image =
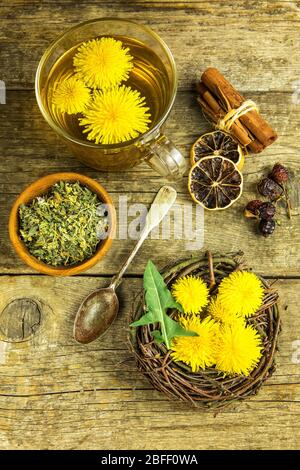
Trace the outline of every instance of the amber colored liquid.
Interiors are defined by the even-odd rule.
[[[171,99],[170,95],[171,91],[170,80],[166,68],[156,53],[143,43],[127,37],[115,36],[113,37],[122,41],[125,47],[129,47],[130,53],[134,59],[134,67],[131,72],[129,78],[126,82],[126,86],[139,91],[146,99],[146,104],[150,108],[151,118],[151,124],[150,128],[154,127],[163,114]],[[43,93],[45,106],[54,121],[59,127],[64,129],[69,135],[83,141],[87,140],[78,121],[79,115],[70,115],[60,112],[52,103],[53,91],[62,77],[69,76],[74,73],[73,64],[73,58],[80,44],[78,44],[63,54],[54,65],[51,70]],[[103,146],[99,145],[100,149]]]

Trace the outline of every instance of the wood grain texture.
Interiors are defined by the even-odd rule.
[[[127,348],[127,320],[132,298],[141,288],[141,279],[125,279],[120,289],[121,311],[118,319],[103,338],[85,346],[75,343],[71,337],[72,326],[76,310],[83,296],[100,285],[104,286],[109,281],[78,277],[61,279],[37,276],[3,276],[1,280],[2,292],[0,303],[0,313],[7,303],[22,296],[30,297],[42,305],[42,321],[39,330],[30,340],[17,343],[1,343],[0,418],[0,448],[57,448],[140,449],[147,448],[158,449],[251,448],[298,448],[300,436],[298,424],[300,396],[299,365],[293,344],[298,339],[300,324],[297,301],[293,293],[300,288],[300,281],[281,281],[277,284],[281,297],[281,309],[284,328],[280,340],[280,350],[277,356],[277,371],[255,398],[228,409],[214,417],[213,413],[191,410],[186,405],[170,402],[152,388],[145,378],[138,372]]]
[[[225,76],[232,77],[235,86],[241,91],[250,90],[265,91],[269,90],[292,91],[293,82],[299,78],[299,68],[300,60],[298,52],[300,45],[299,27],[300,9],[299,2],[292,1],[288,2],[274,1],[263,2],[249,1],[156,2],[138,2],[126,1],[108,2],[76,1],[38,2],[25,0],[18,2],[14,1],[4,5],[1,10],[3,21],[1,25],[1,75],[8,88],[32,88],[38,62],[45,49],[57,36],[68,28],[82,21],[107,16],[117,16],[143,22],[157,31],[173,51],[178,67],[181,89],[190,89],[191,84],[207,66],[214,66],[220,69]],[[251,86],[249,82],[249,73],[251,69]]]
[[[27,340],[33,335],[34,335],[41,324],[41,311],[42,309],[40,303],[29,298],[24,297],[22,298],[14,299],[4,307],[0,316],[0,335],[1,341],[16,342]]]
[[[56,1],[0,0],[1,25],[0,30],[0,80],[4,80],[8,91],[6,105],[0,105],[0,397],[0,449],[7,449],[257,449],[299,449],[300,357],[299,345],[300,335],[299,296],[300,277],[299,160],[300,102],[299,1],[198,1],[180,2],[140,0],[136,1],[60,0]],[[207,66],[217,67],[248,98],[253,98],[280,136],[277,142],[260,155],[247,158],[244,170],[244,194],[237,204],[225,212],[204,215],[204,247],[218,252],[244,250],[249,265],[263,275],[282,278],[277,284],[280,293],[283,328],[277,360],[277,371],[256,397],[218,414],[196,412],[185,405],[166,401],[138,372],[127,348],[127,317],[133,296],[141,289],[141,275],[149,256],[161,267],[177,257],[195,254],[183,239],[175,239],[173,227],[170,240],[147,240],[131,267],[120,289],[121,310],[117,320],[104,338],[84,347],[72,341],[72,327],[76,311],[83,297],[99,286],[104,286],[133,246],[133,239],[115,239],[111,251],[85,276],[58,279],[36,275],[17,258],[8,241],[7,225],[9,210],[16,196],[30,183],[44,175],[61,171],[76,171],[97,179],[111,194],[119,214],[120,197],[128,196],[128,208],[133,203],[144,203],[148,208],[157,190],[166,182],[144,164],[121,175],[95,172],[77,162],[44,121],[36,105],[33,89],[35,72],[40,58],[45,49],[60,33],[84,20],[113,15],[133,19],[149,25],[167,42],[174,54],[179,70],[179,92],[166,131],[187,159],[191,145],[201,133],[211,129],[194,102],[193,84]],[[294,217],[289,221],[281,208],[278,213],[282,223],[271,239],[256,236],[253,223],[242,218],[242,209],[246,202],[256,196],[256,181],[277,161],[282,161],[292,170]],[[184,177],[176,186],[180,208],[190,202]],[[197,227],[195,218],[186,226],[191,231]],[[125,234],[125,223],[121,220],[118,233]],[[22,330],[26,314],[30,309],[26,330]],[[32,307],[26,299],[34,299],[38,309]],[[133,211],[128,218],[129,224],[136,215]]]
[[[244,193],[237,203],[227,210],[217,214],[205,212],[204,225],[204,237],[205,247],[214,250],[235,251],[239,248],[245,252],[254,269],[261,273],[276,276],[300,275],[300,227],[299,210],[300,202],[298,169],[299,165],[299,145],[296,136],[300,129],[300,105],[293,105],[290,94],[282,93],[269,93],[263,94],[252,93],[248,95],[257,101],[264,115],[271,117],[271,122],[280,134],[280,138],[260,155],[247,157],[244,169]],[[0,139],[3,143],[0,179],[0,207],[4,220],[8,220],[9,210],[17,194],[36,179],[44,175],[61,171],[73,171],[85,174],[98,180],[111,194],[119,216],[124,199],[127,195],[128,210],[133,212],[124,220],[118,219],[117,237],[110,252],[88,273],[97,274],[113,274],[133,245],[133,240],[124,240],[125,224],[130,224],[139,213],[134,212],[140,207],[131,204],[145,204],[149,207],[155,193],[166,181],[143,164],[130,171],[122,173],[122,179],[118,174],[97,172],[83,166],[72,157],[62,141],[58,139],[43,119],[36,105],[33,91],[13,91],[8,93],[8,105],[3,107],[4,112],[0,132]],[[255,233],[255,223],[242,218],[242,211],[247,201],[257,197],[256,184],[263,174],[268,172],[272,165],[278,160],[286,162],[294,176],[293,212],[294,216],[290,221],[286,218],[284,209],[279,209],[282,225],[278,227],[274,236],[266,240]],[[173,111],[167,123],[166,132],[188,160],[190,147],[199,135],[211,129],[195,103],[194,94],[190,92],[180,92],[177,97]],[[175,240],[174,227],[171,223],[171,242],[161,239],[156,241],[154,250],[151,240],[147,241],[131,266],[129,272],[141,274],[149,256],[162,267],[177,256],[185,248],[187,256],[192,255],[195,245],[190,249],[183,239]],[[33,272],[18,259],[11,249],[8,238],[6,224],[0,224],[0,271],[7,273],[28,273]],[[178,202],[181,208],[192,203],[194,220],[185,226],[185,232],[191,239],[195,237],[196,221],[195,205],[188,194],[186,177],[176,184],[176,188],[179,193]],[[200,215],[197,220],[200,226]]]

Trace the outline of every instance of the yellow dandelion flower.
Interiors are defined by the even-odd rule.
[[[88,87],[104,89],[119,85],[123,81],[128,79],[129,74],[133,67],[133,58],[129,53],[129,48],[123,47],[123,42],[107,37],[94,39],[82,44],[78,49],[73,59],[73,63],[75,70]]]
[[[211,319],[211,317],[206,317],[202,322],[198,316],[186,317],[182,315],[178,320],[185,329],[191,331],[198,333],[198,336],[182,336],[174,338],[171,344],[171,348],[173,351],[171,355],[175,362],[183,362],[190,366],[193,372],[197,372],[201,369],[204,369],[215,364],[215,359],[216,343],[218,335],[218,324]]]
[[[223,323],[231,323],[236,321],[236,320],[241,318],[241,317],[234,313],[230,312],[225,308],[221,302],[219,297],[218,296],[216,297],[211,299],[211,300],[208,306],[207,311],[214,319]]]
[[[219,371],[229,375],[239,374],[240,375],[248,376],[257,365],[262,355],[262,351],[263,349],[261,339],[256,329],[251,326],[245,326],[244,322],[241,320],[231,324],[223,324],[220,328],[220,330],[216,353],[216,367]]]
[[[176,280],[172,286],[172,293],[177,302],[182,306],[185,313],[190,314],[197,314],[208,304],[209,290],[205,282],[200,278],[190,275],[192,276],[188,276],[182,277]]]
[[[84,117],[79,120],[81,125],[87,127],[82,131],[87,134],[87,139],[93,141],[97,144],[114,144],[128,141],[144,133],[149,129],[150,117],[149,108],[145,106],[145,98],[141,96],[139,92],[123,85],[120,87],[116,87],[109,90],[94,92],[94,100],[89,107],[84,113]]]
[[[70,114],[75,114],[83,112],[89,103],[91,98],[90,91],[81,80],[74,76],[70,76],[61,79],[54,91],[53,96],[53,104],[63,112]]]
[[[219,292],[218,297],[224,308],[230,313],[235,313],[247,317],[253,315],[259,308],[262,304],[264,295],[264,288],[262,283],[254,273],[243,271],[237,271],[232,273],[227,277],[223,278],[218,291]]]

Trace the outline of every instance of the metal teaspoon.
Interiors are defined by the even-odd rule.
[[[138,241],[131,253],[119,271],[113,278],[109,287],[100,289],[87,296],[80,306],[75,318],[73,335],[77,342],[85,344],[93,341],[104,333],[108,329],[115,319],[119,310],[119,302],[118,297],[115,291],[122,281],[122,277],[138,251],[150,232],[158,225],[167,213],[175,201],[177,196],[176,190],[169,186],[163,186],[158,192],[151,206],[146,218],[145,225]]]

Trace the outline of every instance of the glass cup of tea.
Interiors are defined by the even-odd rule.
[[[44,118],[52,128],[67,144],[71,151],[78,160],[90,167],[104,171],[117,171],[129,169],[143,161],[147,162],[149,166],[163,176],[173,179],[182,176],[186,169],[186,163],[184,157],[163,132],[163,126],[173,106],[177,89],[177,75],[175,61],[168,47],[162,39],[148,27],[134,22],[116,18],[104,18],[85,22],[72,28],[59,37],[44,53],[37,69],[35,86],[37,102]],[[73,63],[73,58],[82,43],[101,37],[110,37],[121,41],[128,48],[133,59],[133,66],[126,84],[144,96],[151,115],[151,122],[148,131],[128,141],[115,144],[99,144],[89,141],[78,122],[78,116],[61,112],[53,104],[53,94],[61,77],[74,74]]]

